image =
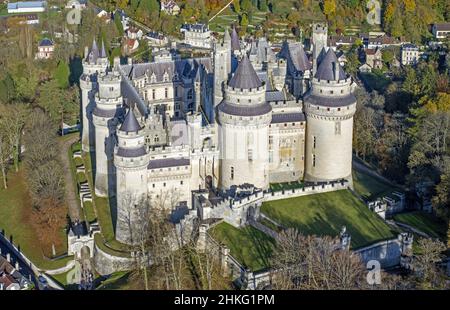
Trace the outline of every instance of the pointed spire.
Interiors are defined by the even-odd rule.
[[[318,66],[317,72],[315,75],[315,77],[321,80],[343,80],[347,77],[345,72],[341,66],[335,53],[332,48],[329,48],[325,56]]]
[[[246,54],[245,54],[229,83],[229,86],[234,88],[241,89],[252,89],[257,88],[263,85]]]
[[[90,53],[90,60],[94,62],[96,62],[98,58],[99,54],[98,47],[95,38],[94,38],[92,46]]]
[[[239,36],[237,32],[235,27],[234,26],[231,35],[231,45],[232,51],[240,50],[240,41]]]
[[[100,55],[101,58],[107,58],[106,51],[105,52],[105,47],[104,40],[102,40],[102,47]]]
[[[126,114],[125,119],[120,128],[121,131],[128,132],[137,132],[142,129],[142,128],[135,116],[134,112],[134,108],[130,108],[128,111],[127,116]]]
[[[224,38],[224,43],[232,42],[231,41],[231,39],[230,34],[228,30],[228,28],[225,29]]]

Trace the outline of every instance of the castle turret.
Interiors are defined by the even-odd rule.
[[[146,144],[145,146],[145,135],[144,126],[140,124],[135,115],[133,109],[129,109],[124,121],[117,130],[118,144],[114,152],[114,164],[116,169],[117,179],[117,213],[116,236],[118,241],[129,244],[134,244],[138,241],[134,229],[135,225],[133,225],[138,219],[139,215],[133,207],[146,197],[147,193],[148,168],[149,160]]]
[[[92,121],[92,113],[95,104],[94,99],[94,94],[97,88],[97,78],[98,74],[105,73],[108,67],[108,61],[104,47],[104,43],[102,46],[102,50],[100,53],[99,51],[95,40],[94,39],[91,49],[85,48],[85,54],[82,63],[83,69],[83,73],[80,78],[81,98],[82,142],[82,149],[84,152],[88,152],[92,150],[95,144],[94,133],[94,129]]]
[[[322,60],[325,55],[326,51],[328,35],[328,28],[326,24],[314,24],[313,27],[312,43],[313,55],[313,75],[315,75],[318,65]]]
[[[221,102],[223,98],[224,88],[224,84],[227,80],[231,71],[231,39],[227,29],[225,32],[224,41],[221,43],[215,43],[213,55],[214,55],[214,108]]]
[[[246,55],[245,54],[235,73],[226,87],[225,98],[219,106],[219,140],[221,161],[220,186],[224,189],[228,189],[235,185],[250,183],[261,189],[267,189],[269,185],[268,167],[269,163],[269,146],[268,142],[269,130],[272,114],[272,109],[265,97],[266,85],[259,78]]]
[[[312,85],[311,89],[304,98],[304,105],[307,118],[306,143],[306,168],[305,180],[310,181],[327,181],[343,179],[348,179],[351,183],[352,158],[353,116],[356,110],[356,99],[352,92],[352,78],[344,72],[333,50],[329,49],[319,66],[315,75],[312,80]]]
[[[99,196],[107,196],[109,191],[115,189],[115,173],[112,160],[115,142],[115,134],[118,121],[122,114],[122,104],[123,100],[121,94],[121,77],[119,73],[115,71],[105,73],[98,76],[98,91],[95,97],[95,107],[93,113],[93,122],[95,129],[95,158],[96,162],[95,171],[95,193]]]

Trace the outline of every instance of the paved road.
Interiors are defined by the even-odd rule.
[[[72,221],[72,222],[80,218],[81,211],[76,195],[75,189],[74,189],[72,176],[70,164],[70,160],[68,157],[68,151],[72,144],[79,139],[79,134],[73,134],[73,137],[62,142],[60,142],[60,156],[63,167],[65,182],[65,200],[68,206],[69,215]]]

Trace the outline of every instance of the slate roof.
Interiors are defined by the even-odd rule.
[[[305,115],[306,114],[299,112],[301,113],[286,113],[272,114],[272,119],[271,123],[286,123],[299,122],[303,122],[306,120]]]
[[[181,79],[182,77],[189,78],[195,78],[197,74],[197,71],[204,67],[208,72],[212,72],[212,64],[210,58],[196,58],[192,59],[174,60],[167,61],[126,65],[121,66],[124,73],[131,80],[145,76],[147,74],[150,83],[150,77],[154,74],[156,79],[156,83],[160,83],[164,81],[164,75],[166,71],[171,82],[176,74]]]
[[[148,169],[153,169],[164,168],[173,167],[186,166],[190,165],[190,159],[186,158],[168,158],[164,159],[150,160],[149,164],[148,165]]]
[[[279,91],[267,91],[266,94],[266,101],[271,102],[278,101],[282,101],[286,100],[286,98],[283,92]]]
[[[125,117],[125,119],[120,128],[121,131],[128,132],[137,132],[142,129],[142,127],[139,123],[133,111],[134,110],[130,108],[128,111],[128,112]]]
[[[229,86],[239,89],[252,89],[257,88],[262,86],[263,84],[254,69],[246,54],[243,58],[237,68],[233,76],[229,82]]]
[[[234,26],[231,35],[231,45],[232,51],[239,50],[240,50],[240,40],[237,32],[235,27]]]
[[[297,72],[303,72],[311,70],[312,66],[305,52],[302,44],[298,42],[296,43],[289,43],[285,41],[279,54],[279,57],[283,58],[287,60],[288,69],[291,74],[295,74]]]
[[[272,109],[271,104],[267,103],[255,105],[239,105],[233,104],[223,101],[217,108],[222,112],[230,115],[239,116],[243,116],[247,117],[263,115],[269,113]]]
[[[335,73],[335,65],[339,66],[339,75],[338,80],[343,80],[347,78],[346,74],[343,69],[340,65],[336,55],[332,48],[329,48],[327,53],[323,59],[320,63],[317,70],[315,77],[321,80],[336,80]]]
[[[126,148],[118,147],[116,155],[118,156],[127,158],[144,156],[147,153],[145,147],[143,146],[136,148]]]
[[[450,31],[450,23],[438,23],[434,24],[435,27],[437,31]]]
[[[41,40],[39,44],[39,46],[53,46],[53,42],[49,39],[47,38],[45,38]]]
[[[115,110],[109,110],[101,109],[97,107],[95,107],[93,113],[95,116],[109,118],[117,117],[119,118],[121,117],[123,112],[122,108],[118,108]]]
[[[310,103],[315,105],[319,105],[327,107],[342,107],[350,105],[355,103],[356,101],[356,97],[352,94],[342,97],[333,97],[319,96],[313,95],[310,93],[305,96],[304,100],[306,103]]]

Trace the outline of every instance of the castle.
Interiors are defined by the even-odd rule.
[[[209,198],[226,197],[234,195],[238,187],[253,187],[263,192],[269,190],[269,184],[301,180],[315,184],[341,180],[351,181],[353,115],[356,110],[356,99],[352,93],[353,82],[340,65],[333,49],[327,47],[327,27],[315,23],[313,30],[312,59],[310,60],[301,43],[284,42],[279,52],[275,53],[270,43],[263,38],[247,44],[240,40],[234,28],[231,35],[226,31],[222,42],[215,42],[210,57],[185,59],[168,56],[149,63],[121,64],[116,59],[110,67],[103,44],[100,50],[95,41],[90,50],[86,49],[80,83],[82,94],[82,150],[94,154],[95,195],[114,197],[117,210],[116,239],[122,242],[132,244],[133,208],[143,196],[162,207],[171,208],[182,205],[193,208],[193,191],[203,190],[210,191]]]

